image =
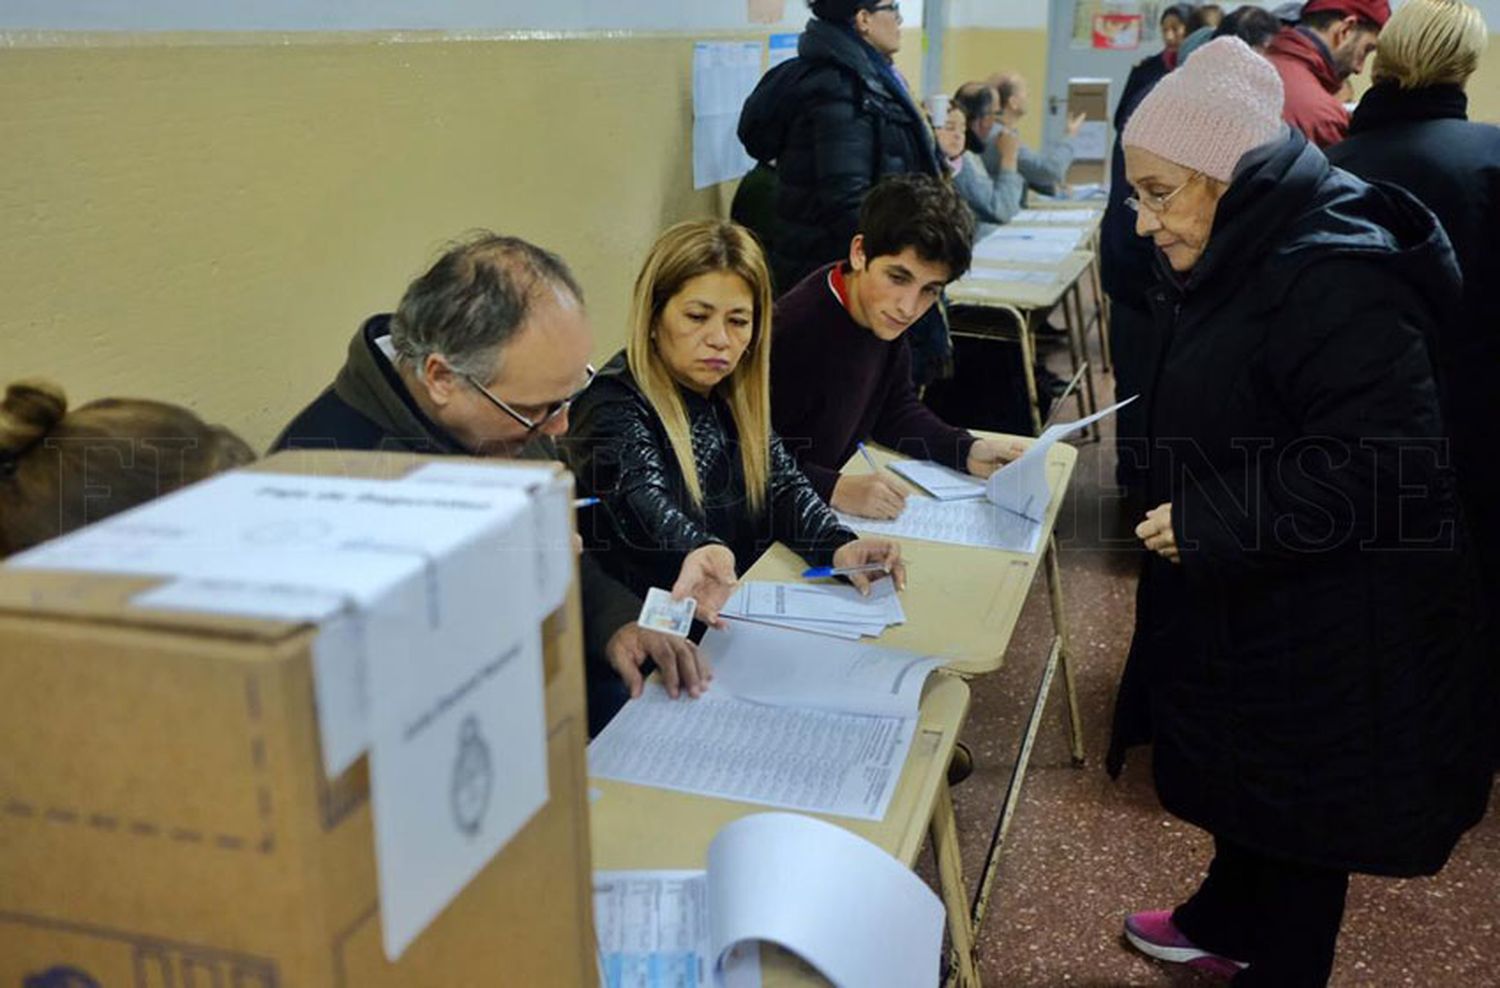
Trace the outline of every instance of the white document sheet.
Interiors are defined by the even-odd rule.
[[[1078,249],[1084,238],[1086,231],[1074,226],[1046,225],[1022,226],[1011,223],[1000,226],[983,240],[980,245],[1013,241],[1029,241],[1065,245],[1069,250]]]
[[[985,482],[977,477],[928,461],[903,460],[890,463],[891,470],[924,490],[933,498],[942,501],[983,497],[985,493]]]
[[[590,776],[788,809],[877,820],[884,817],[914,737],[916,718],[867,716],[806,708],[778,707],[736,699],[716,681],[701,698],[672,700],[661,685],[649,682],[640,698],[629,701],[587,749]]]
[[[706,871],[659,870],[655,871],[595,871],[593,881],[595,926],[598,937],[602,988],[712,988],[716,984],[715,967],[720,955],[710,944],[709,893]],[[760,988],[759,949],[750,942],[730,951],[720,966],[718,983],[727,988]]]
[[[1025,209],[1013,216],[1011,222],[1018,225],[1087,225],[1102,215],[1101,209],[1079,208],[1057,209],[1050,208],[1046,209]]]
[[[1056,273],[1047,271],[1033,271],[1009,268],[974,267],[960,280],[965,284],[999,282],[1044,285],[1051,285],[1059,279]]]
[[[1137,398],[1133,396],[1081,420],[1053,425],[1031,443],[1023,455],[990,475],[983,499],[941,501],[930,498],[909,498],[901,515],[893,521],[876,521],[839,513],[839,519],[847,526],[863,534],[872,534],[1032,553],[1037,550],[1052,490],[1047,477],[1047,459],[1053,445],[1060,439],[1111,414]]]
[[[987,239],[976,245],[973,256],[977,259],[1013,263],[1021,262],[1047,264],[1056,264],[1066,259],[1074,248],[1066,243],[1052,240],[1026,239]]]
[[[708,909],[713,947],[724,957],[731,948],[758,941],[779,943],[807,961],[832,984],[865,988],[934,988],[938,983],[945,914],[941,902],[920,878],[877,846],[828,822],[794,814],[768,813],[744,817],[722,828],[708,850]]]
[[[942,501],[921,497],[911,497],[899,518],[889,521],[878,521],[839,513],[840,522],[861,534],[881,535],[896,538],[909,538],[957,545],[1031,553],[1036,551],[1040,543],[1041,523],[994,505],[984,498],[953,501]]]
[[[923,688],[928,675],[942,664],[943,659],[875,645],[826,641],[790,629],[738,624],[727,631],[709,629],[699,646],[712,665],[715,677],[709,693],[725,693],[739,699],[778,706],[800,706],[840,712],[916,719]]]
[[[867,633],[878,635],[889,625],[905,623],[905,617],[899,595],[892,580],[883,578],[872,583],[870,596],[862,596],[854,587],[841,584],[772,582],[754,581],[743,583],[721,610],[721,615],[769,624],[789,622],[787,626],[832,625],[874,630]]]
[[[1135,400],[1139,396],[1132,396],[1085,418],[1070,422],[1054,424],[1046,429],[1041,436],[1032,441],[1022,456],[996,470],[988,480],[987,496],[989,501],[1033,521],[1043,521],[1051,495],[1050,485],[1047,478],[1047,461],[1051,448],[1057,441],[1102,419]]]

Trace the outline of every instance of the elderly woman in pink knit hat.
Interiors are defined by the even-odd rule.
[[[1136,630],[1117,702],[1109,769],[1118,775],[1128,745],[1151,740],[1156,791],[1167,810],[1213,834],[1216,853],[1200,888],[1175,909],[1136,913],[1125,920],[1128,942],[1153,957],[1196,967],[1243,985],[1324,985],[1331,973],[1350,872],[1405,876],[1438,872],[1460,835],[1483,815],[1488,794],[1495,684],[1483,661],[1472,581],[1446,459],[1428,341],[1450,313],[1460,285],[1448,238],[1425,207],[1393,186],[1371,186],[1338,169],[1281,119],[1282,84],[1276,70],[1237,38],[1207,43],[1141,102],[1121,138],[1139,234],[1154,241],[1159,280],[1148,292],[1162,345],[1148,379],[1149,511],[1135,532],[1147,550],[1138,591]]]

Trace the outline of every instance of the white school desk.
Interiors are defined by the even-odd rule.
[[[1058,668],[1063,671],[1073,764],[1083,765],[1082,731],[1071,661],[1071,647],[1053,529],[1076,463],[1077,450],[1065,443],[1056,443],[1048,456],[1048,475],[1052,493],[1044,520],[1040,553],[1031,554],[901,538],[903,558],[908,564],[908,585],[901,597],[907,623],[888,629],[878,640],[879,644],[948,658],[944,671],[963,676],[988,675],[1001,670],[1010,639],[1039,565],[1045,563],[1054,634],[1036,691],[1030,716],[1017,746],[1013,772],[993,825],[991,842],[971,912],[972,924],[977,932],[987,909],[1004,842],[1016,809],[1038,728]],[[745,580],[772,581],[797,580],[806,563],[778,543],[742,575]],[[844,465],[843,473],[868,473],[868,464],[857,454]],[[871,446],[876,461],[883,465],[901,458],[890,451]],[[890,474],[916,497],[926,496],[898,475]]]
[[[984,339],[1015,340],[1021,347],[1024,380],[1035,434],[1040,434],[1043,427],[1038,388],[1035,373],[1036,345],[1032,319],[1034,314],[1044,314],[1061,304],[1065,322],[1073,373],[1070,389],[1082,383],[1080,410],[1086,416],[1098,407],[1091,377],[1088,373],[1083,337],[1084,320],[1079,283],[1095,262],[1093,252],[1077,249],[1055,264],[995,259],[976,259],[970,274],[949,286],[946,294],[951,304],[969,307],[968,311],[949,310],[953,335]],[[1048,272],[1054,276],[1049,284],[983,279],[983,271],[998,269]],[[1014,323],[1014,337],[1003,325],[1004,321]]]
[[[1100,230],[1107,200],[1072,200],[1044,198],[1036,195],[1028,195],[1024,208],[1047,212],[1086,209],[1092,210],[1093,215],[1085,221],[1077,222],[1045,224],[1052,226],[1069,226],[1085,229],[1088,234],[1086,246],[1095,256],[1089,272],[1097,307],[1094,321],[1099,330],[1101,346],[1102,369],[1106,373],[1112,373],[1112,356],[1109,332],[1109,310],[1108,301],[1103,292],[1099,258],[1100,250]],[[1081,331],[1087,337],[1087,325]]]

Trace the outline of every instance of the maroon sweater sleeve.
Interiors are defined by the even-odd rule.
[[[909,344],[899,339],[893,348],[893,357],[888,363],[886,396],[872,430],[872,436],[879,443],[904,455],[920,459],[927,459],[960,471],[965,471],[969,452],[977,438],[965,430],[952,427],[944,422],[919,399],[911,382],[911,361]]]
[[[773,427],[818,495],[826,502],[830,501],[839,475],[838,466],[819,462],[820,458],[827,458],[832,442],[827,434],[835,424],[826,421],[827,411],[821,398],[822,393],[816,314],[815,297],[804,284],[778,301],[776,308],[771,378]]]

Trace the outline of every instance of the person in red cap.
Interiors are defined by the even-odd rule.
[[[1309,0],[1297,25],[1284,28],[1273,41],[1267,55],[1282,77],[1285,91],[1283,118],[1322,149],[1337,143],[1346,136],[1350,115],[1337,96],[1348,77],[1359,73],[1377,43],[1379,32],[1391,15],[1388,0]]]

